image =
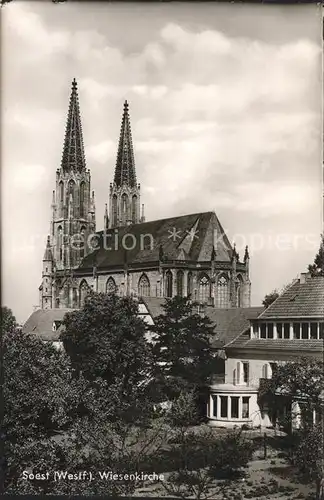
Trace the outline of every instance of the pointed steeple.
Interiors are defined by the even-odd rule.
[[[135,164],[132,140],[129,111],[129,106],[127,101],[125,101],[124,106],[118,149],[115,171],[114,183],[119,187],[126,184],[129,187],[136,187],[136,179]]]
[[[53,259],[53,257],[51,249],[50,241],[50,237],[48,234],[47,241],[47,242],[43,259],[43,262],[48,261],[50,261],[50,263]]]
[[[73,79],[67,121],[61,166],[64,171],[72,171],[70,170],[83,171],[86,169],[86,165],[83,140],[80,111],[77,88],[77,83],[75,79]]]

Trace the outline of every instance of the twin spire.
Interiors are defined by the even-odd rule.
[[[136,178],[134,154],[132,140],[129,112],[129,106],[126,99],[124,106],[118,149],[114,181],[117,187],[124,185],[131,187],[136,187]]]
[[[78,94],[76,78],[72,82],[72,88],[70,98],[62,157],[61,166],[64,171],[84,171],[86,167],[81,119]],[[131,130],[129,112],[129,107],[127,99],[124,104],[118,149],[115,170],[114,182],[118,188],[124,184],[130,187],[136,187],[136,176],[134,155]]]
[[[64,171],[84,171],[86,167],[83,138],[81,120],[77,88],[77,82],[73,78],[66,128],[61,166]]]

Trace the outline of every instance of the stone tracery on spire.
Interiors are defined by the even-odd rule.
[[[64,171],[74,170],[75,171],[84,171],[86,167],[83,138],[79,103],[76,78],[74,78],[72,82],[72,88],[70,98],[68,114],[66,127],[61,166]]]
[[[118,149],[114,181],[117,187],[124,185],[131,187],[136,187],[136,176],[134,155],[130,122],[129,111],[129,106],[126,99],[124,106]]]

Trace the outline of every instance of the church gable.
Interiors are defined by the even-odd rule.
[[[205,226],[201,228],[201,231],[204,235],[204,239],[201,244],[199,249],[197,247],[197,254],[199,250],[199,256],[197,256],[197,260],[202,261],[207,261],[211,260],[211,256],[214,248],[216,255],[216,261],[225,262],[230,262],[232,257],[233,249],[216,215],[217,214],[212,213],[209,221],[205,221]]]
[[[214,230],[219,236],[217,246],[217,260],[229,262],[232,250],[225,234],[215,214],[211,212],[202,213],[158,220],[110,230],[98,233],[100,240],[100,247],[85,258],[81,265],[81,269],[106,268],[128,264],[139,264],[160,261],[160,248],[162,248],[165,261],[177,260],[210,261],[214,242],[213,238]]]

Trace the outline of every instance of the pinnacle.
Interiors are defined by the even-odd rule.
[[[61,167],[66,171],[76,170],[80,171],[85,170],[86,167],[84,149],[82,130],[81,120],[78,97],[77,90],[77,82],[75,77],[72,82],[72,88],[70,98],[64,143]]]

